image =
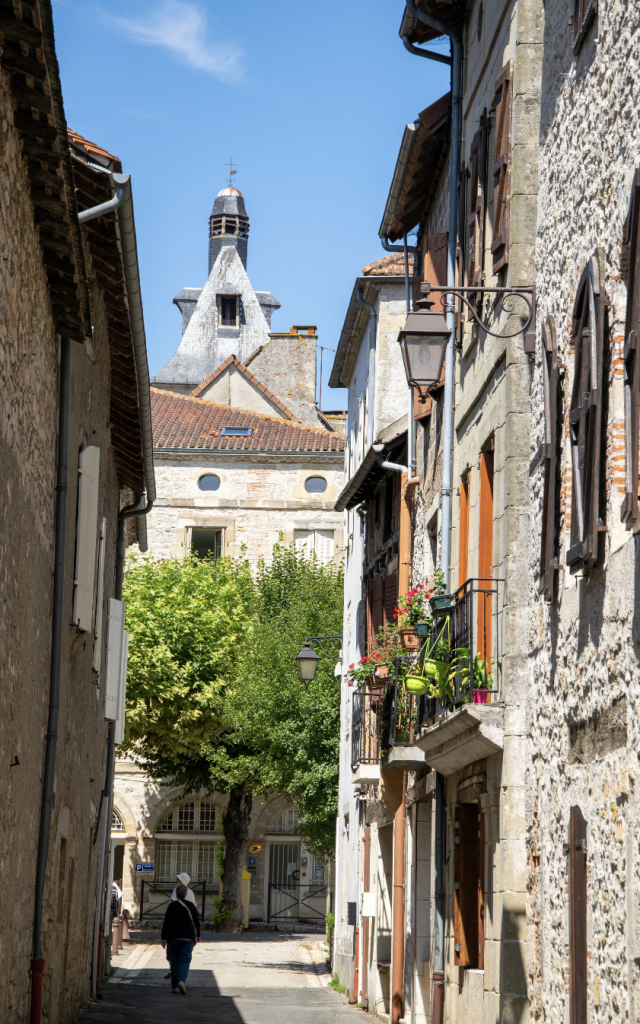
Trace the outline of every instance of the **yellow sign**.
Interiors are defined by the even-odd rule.
[[[262,848],[261,845],[254,844],[249,847],[249,853],[252,854],[256,854],[260,852]]]

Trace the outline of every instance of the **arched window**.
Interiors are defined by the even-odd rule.
[[[267,831],[273,834],[297,834],[299,829],[299,812],[297,808],[291,808],[282,812],[269,827]]]
[[[215,805],[209,801],[203,800],[190,800],[181,803],[170,810],[161,821],[157,829],[158,832],[182,833],[187,832],[212,833],[216,831],[217,825]]]
[[[327,487],[327,482],[325,478],[318,476],[310,476],[305,482],[305,490],[309,493],[322,493],[326,491]]]
[[[111,832],[125,832],[125,827],[123,819],[119,812],[113,807],[111,815]]]

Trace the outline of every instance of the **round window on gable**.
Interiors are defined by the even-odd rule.
[[[203,491],[216,491],[220,486],[220,477],[215,474],[205,474],[199,478],[198,483],[199,489]]]
[[[322,493],[326,491],[327,487],[327,481],[323,478],[319,476],[314,476],[308,478],[305,482],[305,490],[310,493]]]

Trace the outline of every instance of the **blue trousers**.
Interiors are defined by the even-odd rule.
[[[171,985],[172,989],[176,988],[180,981],[186,982],[190,966],[193,948],[195,944],[192,940],[181,938],[172,940],[168,940],[167,949],[171,972]]]

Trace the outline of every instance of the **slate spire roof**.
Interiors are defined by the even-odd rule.
[[[317,452],[345,452],[346,436],[319,428],[305,426],[282,419],[222,405],[205,400],[151,387],[151,398],[154,444],[156,449],[183,449],[232,451]],[[221,434],[222,427],[252,427],[251,436],[234,436]]]

